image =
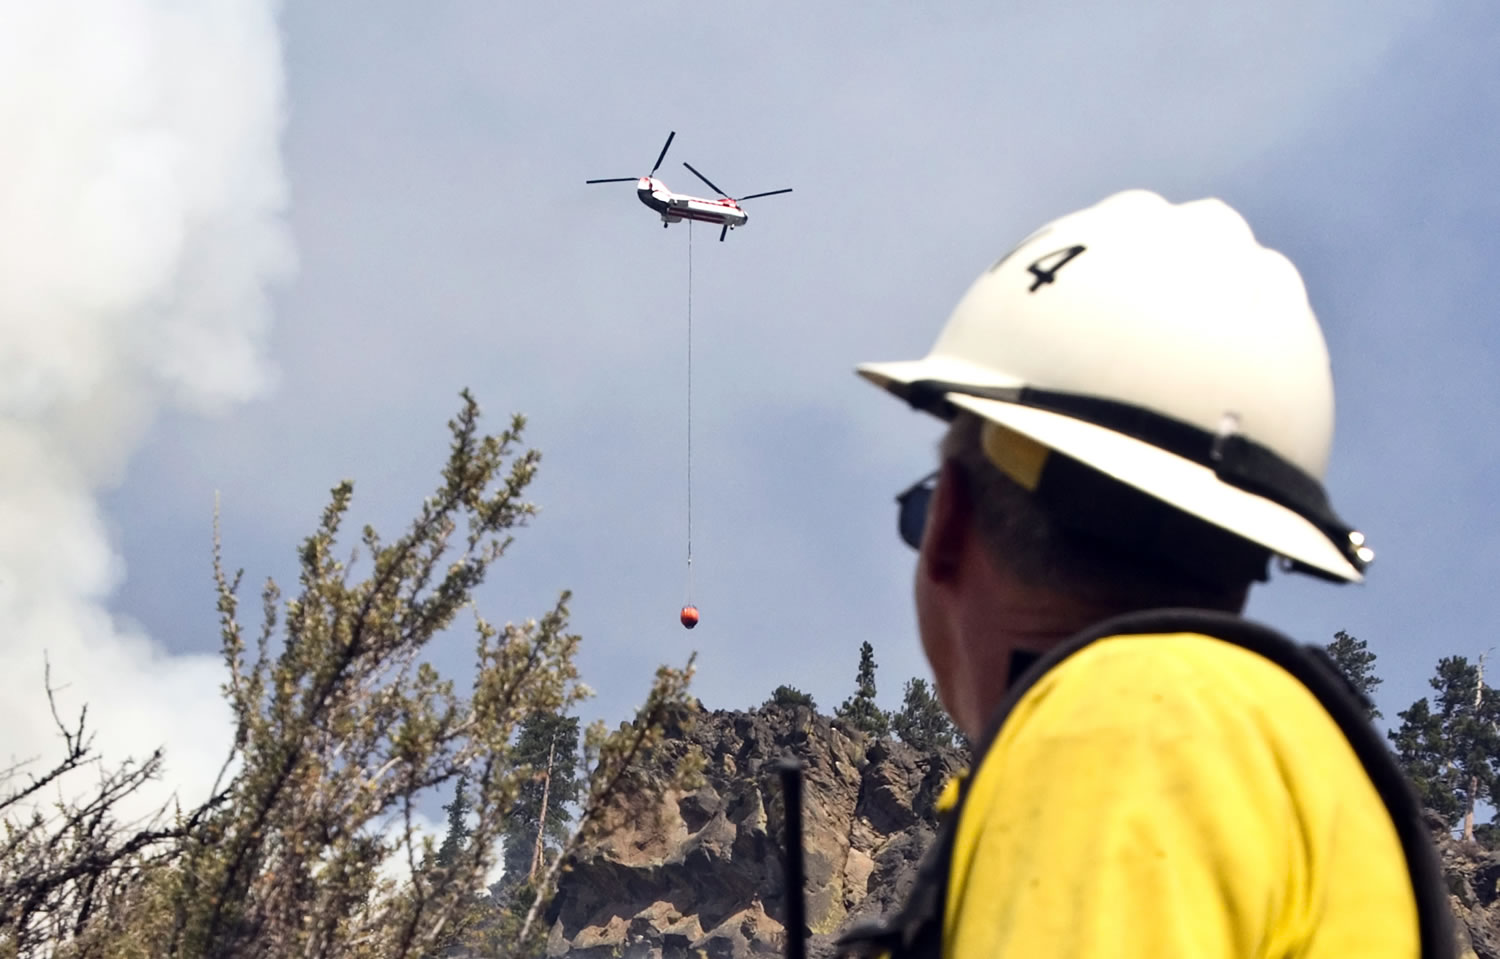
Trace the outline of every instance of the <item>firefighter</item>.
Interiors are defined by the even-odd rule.
[[[973,764],[943,795],[944,824],[904,908],[881,923],[849,931],[842,944],[853,955],[1076,959],[1435,958],[1454,949],[1446,893],[1415,801],[1352,689],[1318,653],[1242,616],[1250,585],[1266,579],[1270,565],[1340,583],[1361,581],[1374,554],[1362,535],[1334,512],[1323,484],[1333,434],[1334,396],[1328,351],[1298,271],[1286,257],[1259,244],[1243,217],[1218,199],[1174,204],[1149,191],[1126,191],[1044,226],[983,272],[959,302],[924,359],[859,365],[858,374],[919,410],[948,422],[935,471],[898,496],[900,536],[917,551],[914,592],[920,638],[944,706],[973,746]]]

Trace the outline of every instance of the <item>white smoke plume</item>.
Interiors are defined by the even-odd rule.
[[[166,747],[166,778],[149,799],[177,790],[186,804],[203,797],[229,746],[228,712],[218,692],[224,669],[217,655],[170,655],[151,638],[118,623],[107,606],[124,570],[107,534],[96,494],[116,481],[154,416],[171,407],[213,414],[251,397],[271,385],[261,345],[269,323],[268,290],[293,270],[292,247],[282,216],[288,194],[278,149],[286,111],[277,6],[273,0],[119,0],[104,5],[80,0],[0,0],[0,765],[35,758],[42,769],[61,756],[62,744],[48,710],[43,682],[44,656],[66,721],[85,704],[106,764]]]

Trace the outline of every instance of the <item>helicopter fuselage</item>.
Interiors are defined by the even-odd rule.
[[[748,221],[748,217],[739,206],[740,201],[792,192],[791,188],[763,192],[732,198],[719,187],[685,161],[683,165],[708,186],[720,194],[719,198],[706,198],[674,193],[655,176],[675,136],[674,130],[669,135],[649,174],[636,179],[638,197],[642,203],[660,215],[664,228],[675,222],[685,220],[711,223],[722,226],[718,240],[723,241],[729,230],[742,226]],[[626,177],[587,179],[586,184],[630,182],[632,178]]]
[[[637,184],[637,195],[642,203],[661,215],[664,224],[681,221],[685,219],[711,223],[732,228],[744,225],[749,218],[733,199],[726,198],[712,199],[674,193],[661,181],[652,177],[641,177]]]

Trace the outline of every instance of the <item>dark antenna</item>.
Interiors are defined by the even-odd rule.
[[[794,757],[784,757],[776,765],[781,777],[784,796],[786,841],[786,959],[806,959],[806,946],[804,936],[806,927],[805,906],[805,888],[802,825],[802,763]]]

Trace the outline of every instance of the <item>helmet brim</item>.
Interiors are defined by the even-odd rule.
[[[1212,469],[1135,438],[1074,417],[1012,402],[951,392],[943,395],[947,402],[1020,433],[1061,454],[1073,458],[1125,484],[1286,557],[1348,582],[1363,582],[1363,575],[1317,525],[1290,509],[1220,480]],[[861,376],[901,398],[910,399],[909,385],[924,380],[990,387],[1017,387],[1024,384],[998,379],[996,373],[947,357],[930,357],[925,360],[864,364],[856,368]]]

